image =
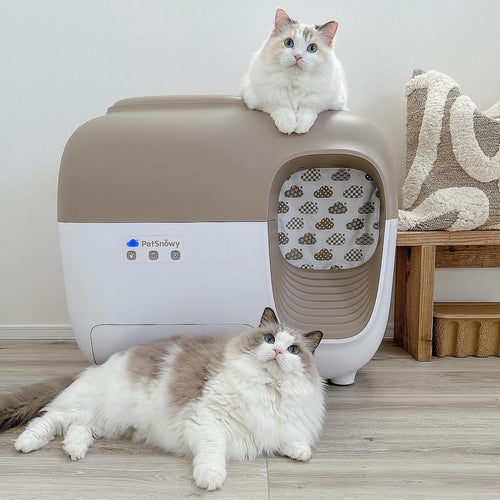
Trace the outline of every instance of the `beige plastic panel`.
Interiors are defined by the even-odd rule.
[[[78,129],[69,140],[63,155],[59,177],[58,218],[59,222],[188,222],[211,221],[267,221],[275,214],[269,202],[275,175],[286,162],[298,156],[345,152],[364,156],[379,169],[384,189],[395,194],[387,203],[387,216],[396,217],[397,202],[392,161],[385,144],[373,123],[349,112],[322,112],[308,134],[288,136],[281,134],[267,114],[248,110],[238,97],[219,97],[190,96],[137,98],[120,101],[110,108],[107,115],[88,122]]]
[[[382,180],[379,173],[372,164],[365,159],[351,155],[310,155],[287,162],[279,171],[273,184],[271,204],[276,214],[280,187],[288,176],[300,169],[344,166],[358,169],[368,173],[380,188],[380,230],[378,244],[374,254],[368,262],[356,268],[339,270],[304,270],[291,265],[284,259],[279,248],[277,219],[269,223],[269,236],[272,284],[276,307],[281,321],[293,327],[300,329],[314,328],[322,331],[326,339],[340,339],[356,335],[366,326],[372,313],[377,293],[384,239],[385,220],[387,220],[387,194],[382,187]]]

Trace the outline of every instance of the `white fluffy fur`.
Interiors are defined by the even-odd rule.
[[[252,58],[248,72],[243,79],[241,91],[243,99],[249,108],[263,111],[271,115],[278,129],[285,134],[308,132],[315,121],[319,112],[326,110],[346,110],[347,94],[343,67],[333,52],[333,41],[328,42],[313,25],[295,24],[285,22],[280,25],[278,19],[279,8],[275,29],[257,53]],[[307,52],[307,46],[311,43],[316,43],[318,50],[314,53]],[[290,37],[294,43],[293,48],[287,48],[283,42]],[[303,35],[304,31],[312,33],[312,38],[306,40]],[[297,63],[295,56],[302,58]],[[282,18],[285,13],[281,11]]]
[[[224,363],[220,371],[206,383],[201,396],[182,407],[174,406],[169,388],[175,376],[172,365],[183,347],[176,345],[163,360],[161,375],[156,378],[133,379],[127,368],[130,352],[115,354],[103,365],[86,369],[78,379],[45,408],[45,414],[31,421],[15,443],[16,450],[28,452],[41,448],[57,435],[64,435],[63,449],[73,460],[82,459],[96,437],[110,438],[122,435],[127,429],[134,428],[134,437],[173,453],[193,455],[193,476],[197,486],[210,490],[222,487],[226,476],[226,460],[253,459],[259,455],[277,453],[299,460],[308,460],[311,455],[311,447],[319,436],[324,412],[323,384],[316,371],[305,373],[300,356],[289,353],[286,348],[294,342],[294,334],[282,329],[277,332],[275,344],[271,345],[264,342],[250,354],[242,354],[236,347],[234,338],[226,347]],[[275,357],[274,348],[281,348],[282,354]]]

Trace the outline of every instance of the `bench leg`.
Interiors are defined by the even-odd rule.
[[[398,247],[396,261],[395,304],[395,341],[418,361],[430,361],[432,357],[433,302],[434,290],[435,260],[436,250],[435,246],[416,246],[414,247]]]

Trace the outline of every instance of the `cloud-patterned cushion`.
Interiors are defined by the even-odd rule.
[[[291,175],[281,187],[278,208],[278,240],[283,257],[293,266],[311,270],[342,269],[357,267],[370,259],[375,251],[378,242],[379,230],[380,204],[378,189],[372,178],[360,170],[342,167],[335,168],[316,168],[300,170]]]

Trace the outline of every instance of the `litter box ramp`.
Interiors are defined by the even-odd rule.
[[[58,193],[58,221],[68,309],[77,342],[88,359],[99,364],[115,352],[130,346],[178,334],[184,335],[240,332],[258,324],[265,306],[272,306],[283,323],[302,330],[322,330],[325,336],[315,354],[321,375],[337,384],[352,384],[356,373],[376,352],[384,335],[390,302],[397,228],[397,192],[394,167],[388,147],[373,123],[350,112],[323,112],[307,135],[282,135],[266,113],[248,110],[239,97],[207,96],[126,98],[109,108],[108,113],[81,126],[68,140],[61,163]]]

